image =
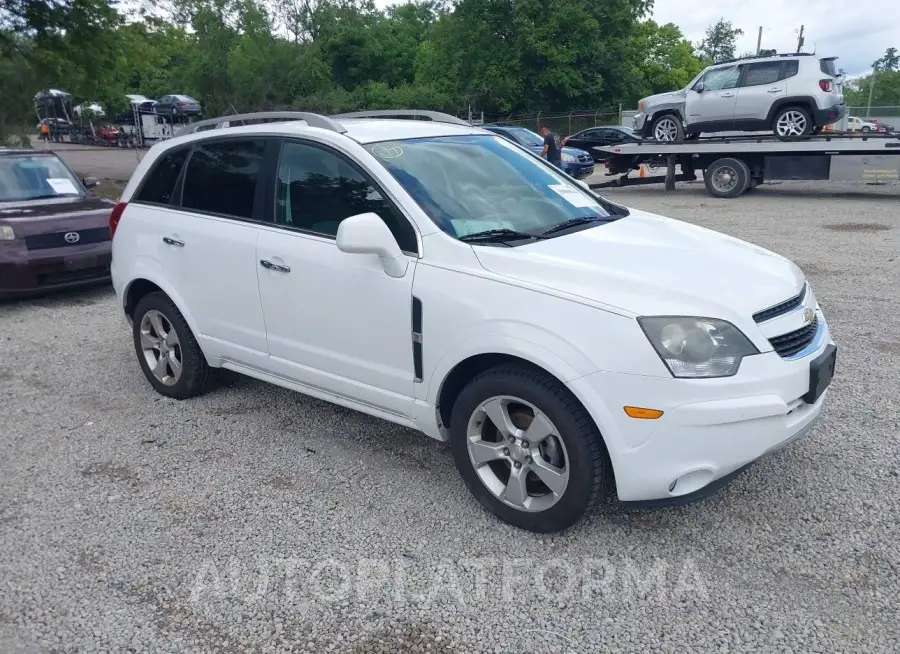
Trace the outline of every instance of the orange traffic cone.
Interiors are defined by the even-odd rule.
[[[646,171],[645,167],[642,163],[639,167],[639,178],[644,178],[646,175]]]

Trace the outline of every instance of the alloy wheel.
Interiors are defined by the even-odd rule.
[[[515,509],[528,512],[544,511],[557,503],[565,493],[569,479],[569,460],[564,442],[552,421],[535,406],[519,398],[511,396],[494,396],[482,402],[471,415],[467,427],[467,446],[470,460],[481,482],[496,498]]]
[[[658,141],[673,141],[677,140],[678,132],[678,126],[674,119],[670,118],[661,118],[654,127],[654,138]]]
[[[791,110],[783,113],[778,119],[776,126],[776,131],[779,136],[801,136],[806,133],[808,125],[808,119],[801,111]]]
[[[167,386],[173,386],[180,380],[183,370],[182,349],[177,333],[169,320],[158,310],[149,310],[142,317],[140,327],[140,344],[147,365],[152,374],[158,381]]]

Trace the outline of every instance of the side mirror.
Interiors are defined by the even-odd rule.
[[[694,86],[694,90],[698,93],[703,93],[705,89],[705,87],[703,82],[699,82]]]
[[[365,254],[375,254],[379,256],[386,275],[399,278],[404,276],[409,264],[390,230],[377,214],[370,212],[348,217],[340,223],[336,237],[336,243],[339,250],[346,253]]]
[[[99,180],[94,177],[86,177],[82,180],[83,184],[86,188],[91,188],[95,187],[99,185]]]

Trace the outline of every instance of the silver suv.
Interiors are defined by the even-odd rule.
[[[835,57],[819,58],[810,54],[789,54],[724,62],[706,68],[682,90],[650,96],[640,101],[634,120],[634,129],[643,136],[661,141],[671,141],[698,136],[702,133],[730,131],[771,131],[782,138],[819,133],[824,126],[840,121],[846,113],[841,86],[841,77],[834,67]]]

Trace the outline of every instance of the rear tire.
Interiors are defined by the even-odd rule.
[[[731,158],[723,158],[715,161],[704,170],[704,179],[707,190],[714,197],[728,199],[738,197],[748,189],[751,181],[751,174],[749,168],[745,162],[739,159]]]
[[[865,126],[861,128],[861,130],[863,133],[867,133],[871,132],[871,128],[867,127],[869,126]]]
[[[651,131],[651,135],[654,140],[666,142],[679,141],[684,140],[684,130],[682,122],[679,116],[672,114],[664,114],[655,119],[652,124]]]
[[[482,506],[505,522],[523,529],[540,533],[558,532],[578,522],[610,489],[613,479],[612,469],[602,436],[587,411],[563,384],[544,372],[515,364],[505,364],[490,369],[476,376],[460,393],[451,411],[450,440],[455,463],[466,485]]]
[[[806,108],[797,105],[784,107],[778,110],[773,118],[771,128],[776,137],[782,140],[790,140],[794,138],[811,135],[814,126],[811,114]]]
[[[201,394],[208,386],[211,375],[211,369],[198,343],[183,316],[171,300],[162,291],[145,295],[138,303],[133,315],[133,336],[135,351],[142,370],[147,380],[158,393],[167,397],[182,400]]]

